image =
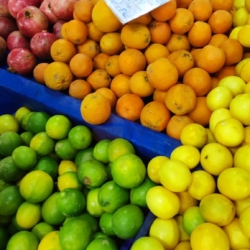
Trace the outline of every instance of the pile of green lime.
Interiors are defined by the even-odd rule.
[[[137,155],[134,147],[129,141],[122,138],[95,140],[92,131],[84,125],[75,125],[64,115],[51,115],[43,111],[33,111],[25,107],[20,107],[14,115],[6,114],[0,116],[0,250],[14,250],[18,249],[35,250],[55,249],[60,250],[79,250],[83,249],[92,250],[117,250],[123,242],[136,236],[142,225],[147,212],[146,197],[147,191],[156,184],[147,177],[146,167],[141,158]]]

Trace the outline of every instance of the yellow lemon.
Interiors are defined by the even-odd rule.
[[[211,130],[212,129],[206,128],[207,136],[207,140],[206,144],[217,142]]]
[[[61,175],[66,172],[77,172],[77,167],[75,163],[73,161],[69,160],[62,160],[59,165],[58,170],[58,174]]]
[[[244,209],[241,214],[239,218],[239,221],[240,227],[245,235],[250,238],[250,207],[248,207]]]
[[[236,64],[235,68],[235,72],[236,76],[240,76],[240,71],[241,73],[242,68],[246,62],[247,63],[249,60],[250,62],[250,58],[246,58],[240,61],[240,62]]]
[[[182,242],[178,243],[178,245],[172,250],[192,250],[191,245],[189,241],[184,241],[186,242]]]
[[[226,119],[221,121],[217,123],[216,127],[215,125],[214,135],[217,141],[223,145],[227,147],[235,147],[239,145],[243,142],[244,138],[244,127],[240,121],[236,119],[232,118],[228,118]]]
[[[234,4],[233,5],[235,9],[239,9],[240,8],[245,7],[245,0],[234,0]]]
[[[169,190],[173,192],[182,192],[186,190],[190,184],[191,182],[191,173],[189,169],[186,164],[185,164],[180,161],[171,159],[163,163],[158,172],[160,181],[163,186]]]
[[[236,212],[236,216],[239,217],[240,217],[240,215],[244,209],[250,206],[250,196],[247,197],[247,198],[239,200],[233,201],[235,205]]]
[[[248,16],[248,12],[244,7],[240,7],[242,8],[237,9],[233,16],[233,26],[236,27],[245,25],[247,21]]]
[[[229,38],[232,39],[237,40],[238,36],[238,34],[239,30],[244,26],[238,26],[234,28],[233,28],[229,35]]]
[[[186,190],[187,191],[179,192],[176,194],[178,195],[180,202],[180,207],[178,213],[178,214],[182,215],[186,210],[187,209],[192,206],[196,206],[198,204],[198,200],[191,196],[189,192]]]
[[[83,186],[78,177],[77,173],[75,172],[66,172],[58,176],[57,180],[57,184],[59,191],[61,191],[67,188],[74,188],[80,190],[81,190]]]
[[[189,241],[190,237],[185,231],[183,228],[183,224],[182,223],[183,219],[183,215],[178,214],[178,216],[177,214],[174,218],[176,221],[179,228],[179,231],[180,235],[179,240],[180,242]]]
[[[30,109],[24,106],[21,107],[16,111],[14,116],[15,116],[18,121],[21,122],[21,120],[23,116],[31,111]]]
[[[247,82],[245,86],[244,93],[246,93],[250,94],[250,82]]]
[[[200,160],[200,152],[196,147],[189,145],[181,145],[173,150],[170,156],[170,159],[175,160],[181,161],[183,163],[190,169],[192,169],[196,167],[199,164]]]
[[[250,145],[245,145],[241,147],[236,151],[236,152],[234,156],[234,167],[242,168],[250,172]]]
[[[201,125],[196,123],[192,123],[185,126],[182,131],[180,137],[181,142],[185,145],[189,145],[193,146],[197,148],[201,148],[206,144],[207,140],[207,133],[205,128]]]
[[[153,214],[159,218],[166,219],[172,218],[173,217],[178,213],[180,206],[180,201],[177,195],[169,190],[162,186],[155,186],[148,190],[146,197],[146,202],[149,209]]]
[[[149,231],[149,236],[152,237],[153,237],[160,241],[161,244],[163,245],[164,249],[172,249],[178,244],[180,235],[178,225],[175,219],[173,218],[168,219],[164,219],[156,218],[151,225]]]
[[[206,196],[215,192],[216,187],[216,183],[214,178],[209,172],[202,170],[198,170],[193,172],[192,173],[192,179],[191,183],[188,188],[188,191],[190,195],[194,198],[198,200],[201,200]]]
[[[238,37],[237,38],[241,45],[247,48],[249,48],[250,46],[250,39],[249,41],[250,33],[250,25],[245,25],[239,30],[238,35]]]
[[[149,162],[147,166],[147,173],[150,179],[156,183],[160,183],[159,174],[158,176],[158,171],[161,166],[165,161],[169,160],[169,158],[165,156],[157,156],[153,158],[149,161]]]
[[[148,236],[144,236],[139,238],[132,244],[131,250],[142,250],[140,249],[147,250],[152,250],[150,249],[159,250],[164,250],[164,248],[158,239],[157,239],[153,237]]]
[[[250,80],[250,71],[249,73],[250,67],[250,61],[247,61],[242,67],[240,72],[240,76],[245,82],[249,82]],[[250,30],[250,26],[249,24],[249,28]],[[250,48],[250,45],[249,46]]]
[[[38,250],[48,250],[46,249],[60,250],[62,249],[60,245],[59,236],[59,231],[53,231],[49,233],[48,233],[41,241],[38,246]]]

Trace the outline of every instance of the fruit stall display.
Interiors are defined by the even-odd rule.
[[[48,244],[55,244],[56,249],[105,249],[207,250],[214,249],[223,250],[250,249],[250,104],[250,0],[172,0],[153,10],[123,25],[103,0],[24,0],[0,0],[0,56],[1,60],[0,79],[0,147],[7,143],[0,165],[0,179],[3,187],[0,196],[1,237],[8,250],[14,250],[23,238],[31,239],[30,249],[48,249]],[[48,218],[50,201],[61,220],[54,225]],[[44,159],[57,162],[56,171],[45,169],[42,161]],[[31,182],[45,177],[46,188],[35,187]],[[18,204],[6,204],[9,192],[17,196]],[[32,210],[35,219],[26,220],[25,215]],[[104,187],[115,190],[113,197]],[[23,150],[27,150],[25,159],[21,158]],[[81,229],[86,237],[78,236]],[[122,162],[126,162],[126,169],[122,169]],[[56,118],[61,124],[56,129]],[[88,143],[79,140],[82,135]],[[28,160],[33,160],[32,164],[27,166]],[[87,151],[87,156],[82,156],[83,151]],[[88,200],[96,198],[94,203]]]

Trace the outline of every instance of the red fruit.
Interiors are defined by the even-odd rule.
[[[72,19],[73,19],[74,4],[79,0],[51,0],[51,9],[52,11],[59,19],[68,21]]]
[[[15,19],[11,17],[1,17],[0,15],[0,36],[5,39],[7,39],[8,35],[13,31],[18,30],[18,29]]]
[[[53,26],[53,32],[58,39],[61,38],[62,38],[61,31],[61,29],[62,25],[67,21],[61,20],[57,21]]]
[[[3,17],[9,17],[11,16],[9,12],[8,5],[8,0],[0,0],[0,16]]]
[[[39,8],[46,16],[49,22],[49,23],[53,24],[57,22],[59,20],[57,16],[52,12],[50,5],[51,0],[44,0],[41,4]]]
[[[14,49],[15,48],[23,48],[30,49],[30,43],[28,38],[23,35],[22,34],[20,31],[12,31],[7,38],[7,46],[10,51]]]

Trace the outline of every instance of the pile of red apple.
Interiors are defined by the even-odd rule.
[[[73,14],[74,4],[79,0],[0,0],[0,61],[3,62],[7,55],[7,61],[8,69],[14,72],[25,75],[31,73],[31,72],[37,63],[37,59],[44,61],[50,60],[50,48],[52,44],[56,39],[61,38],[61,27],[63,23],[72,19],[73,19]]]

